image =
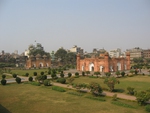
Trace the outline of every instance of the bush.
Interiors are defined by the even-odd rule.
[[[15,78],[17,77],[17,74],[14,73],[12,76]]]
[[[82,72],[82,76],[85,76],[85,72]]]
[[[64,84],[66,83],[66,79],[64,78],[59,78],[58,77],[57,82]]]
[[[145,108],[146,111],[149,112],[150,112],[150,105],[146,105]]]
[[[71,77],[73,75],[70,73],[68,73],[68,77]]]
[[[29,75],[29,73],[27,73],[24,75],[28,77]]]
[[[32,85],[38,86],[42,85],[38,82],[31,82]]]
[[[136,108],[134,106],[124,103],[123,103],[119,101],[112,101],[112,104],[119,106],[125,107],[128,108]]]
[[[79,73],[77,72],[76,71],[75,76],[79,76]]]
[[[47,75],[43,75],[42,77],[44,81],[45,80],[47,79]]]
[[[2,76],[2,79],[5,79],[6,77],[6,75],[4,73]]]
[[[2,85],[6,85],[6,82],[8,82],[4,79],[2,79],[1,82]]]
[[[136,99],[139,105],[145,105],[145,104],[150,98],[150,92],[148,91],[140,91],[142,92],[138,92],[135,96],[136,96]]]
[[[134,88],[130,87],[127,87],[128,93],[128,94],[133,95],[134,95],[135,90],[134,92]]]
[[[103,98],[99,98],[90,96],[85,97],[93,100],[102,101],[107,101]]]
[[[36,76],[37,76],[37,72],[33,72],[33,75]]]
[[[41,75],[44,75],[44,72],[42,70]]]
[[[60,92],[64,92],[67,91],[63,88],[58,86],[52,86],[52,90],[55,90]]]
[[[33,77],[29,77],[28,80],[32,82],[33,81]]]
[[[124,77],[125,73],[124,71],[122,72],[121,73],[122,77]]]
[[[44,86],[50,86],[50,81],[48,80],[44,80]]]
[[[17,77],[16,76],[16,81],[18,84],[21,83],[21,78]]]
[[[83,94],[75,92],[68,92],[68,94],[70,94],[78,96],[83,96]]]

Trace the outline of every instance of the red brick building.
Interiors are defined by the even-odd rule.
[[[97,72],[95,71],[104,72],[111,72],[111,71],[113,72],[118,71],[129,70],[130,68],[130,54],[128,51],[126,54],[126,58],[122,57],[123,58],[110,58],[108,52],[103,53],[105,54],[100,54],[100,56],[98,57],[90,58],[86,58],[82,59],[80,58],[80,54],[77,55],[77,70],[82,71],[93,71]]]
[[[30,55],[26,62],[26,68],[43,68],[50,67],[51,66],[51,62],[50,58],[45,55],[41,56],[42,55],[38,54],[35,56],[31,55],[31,57]]]

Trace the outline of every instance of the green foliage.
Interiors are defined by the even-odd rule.
[[[37,76],[37,72],[33,72],[33,75],[36,76]]]
[[[115,89],[114,88],[115,84],[119,84],[120,83],[119,80],[118,81],[115,77],[111,77],[109,78],[105,78],[104,83],[105,84],[109,87],[111,92]]]
[[[98,78],[98,76],[89,76],[89,78]]]
[[[133,75],[134,71],[133,69],[129,71],[131,72],[129,73],[132,73]]]
[[[40,83],[35,81],[36,82],[31,82],[31,85],[40,86],[41,84]]]
[[[58,86],[52,86],[52,90],[55,90],[60,92],[64,92],[67,91],[63,88]]]
[[[4,73],[2,76],[2,79],[5,79],[6,77],[6,75]]]
[[[135,110],[135,107],[131,105],[124,103],[123,103],[119,101],[112,101],[111,103],[115,105],[124,107],[129,108],[134,108]]]
[[[64,62],[65,60],[66,54],[67,56],[67,51],[66,50],[61,48],[62,49],[57,50],[55,54],[55,55],[58,61],[59,60],[60,62]]]
[[[83,94],[75,92],[68,92],[68,94],[70,94],[78,96],[83,96]]]
[[[90,71],[86,71],[86,74],[89,75],[90,73]]]
[[[134,95],[135,91],[134,92],[134,88],[130,87],[127,87],[128,93],[128,94],[133,95]]]
[[[150,112],[150,105],[146,105],[145,108],[146,111],[149,112]]]
[[[138,71],[136,70],[134,72],[136,76],[138,73]]]
[[[41,75],[44,75],[44,72],[42,70]]]
[[[15,78],[17,77],[17,74],[14,73],[12,76]]]
[[[100,95],[103,91],[101,87],[98,83],[93,82],[92,81],[89,85],[90,92],[94,95]]]
[[[79,73],[77,72],[76,71],[75,76],[79,76]]]
[[[94,75],[101,75],[99,71],[95,72],[94,71]]]
[[[57,76],[56,75],[55,73],[52,73],[51,76],[53,79]]]
[[[47,75],[38,75],[38,77],[37,75],[35,79],[40,82],[42,82],[47,79]]]
[[[20,77],[16,77],[16,81],[18,84],[21,83],[21,78]]]
[[[58,77],[57,82],[64,84],[66,83],[66,79],[64,78],[59,78]]]
[[[85,72],[82,72],[82,76],[85,76]]]
[[[98,97],[86,96],[86,98],[99,101],[106,101],[106,99]]]
[[[105,75],[108,77],[110,77],[111,73],[110,72],[106,72]]]
[[[74,78],[73,77],[69,77],[67,80],[70,85],[74,80]]]
[[[148,91],[140,91],[142,92],[138,92],[135,96],[136,96],[136,99],[139,105],[145,105],[145,102],[149,100],[150,98],[150,92]]]
[[[6,82],[8,82],[4,79],[2,79],[1,82],[2,85],[6,85]]]
[[[24,75],[28,77],[29,75],[29,73],[27,73]]]
[[[32,82],[33,80],[33,76],[32,78],[31,76],[27,79]]]
[[[68,73],[68,77],[71,77],[73,75],[70,73]]]
[[[124,77],[125,73],[123,70],[121,73],[122,77]]]
[[[48,80],[44,80],[44,86],[50,86],[50,81]]]
[[[63,79],[64,75],[63,71],[61,71],[60,75]]]
[[[117,76],[120,75],[120,71],[117,71],[116,74]]]

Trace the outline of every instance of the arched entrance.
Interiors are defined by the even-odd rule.
[[[43,63],[41,63],[40,62],[39,67],[43,67]]]
[[[117,64],[117,71],[120,71],[121,69],[121,63],[119,61]]]
[[[82,71],[84,71],[84,66],[82,66]]]
[[[103,66],[100,66],[100,72],[103,72]]]
[[[94,71],[94,65],[95,64],[91,63],[89,65],[89,71]]]

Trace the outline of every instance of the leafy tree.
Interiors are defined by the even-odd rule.
[[[114,90],[115,84],[119,84],[120,83],[119,80],[118,81],[115,77],[111,77],[109,78],[105,78],[104,83],[105,84],[109,87],[111,92]]]
[[[145,105],[145,102],[149,100],[150,98],[150,92],[148,91],[140,91],[142,92],[138,92],[135,96],[136,96],[136,99],[139,105]]]
[[[67,79],[69,83],[70,85],[74,80],[74,78],[72,77],[70,77]]]
[[[63,84],[67,83],[66,82],[66,79],[64,78],[59,78],[58,77],[57,82],[59,82]]]
[[[36,76],[37,76],[37,72],[33,72],[33,75]]]
[[[66,55],[67,55],[67,51],[62,48],[58,50],[57,50],[55,54],[56,57],[58,61],[61,61],[59,62],[64,63]]]
[[[67,53],[65,57],[65,60],[66,64],[71,64],[75,65],[76,63],[76,54],[71,52],[69,53]]]
[[[68,77],[71,77],[73,75],[70,73],[68,73]]]
[[[103,91],[101,87],[98,83],[93,82],[89,84],[90,91],[91,91],[93,95],[100,95],[102,92]]]
[[[57,76],[56,75],[55,73],[52,73],[51,76],[53,79]]]

